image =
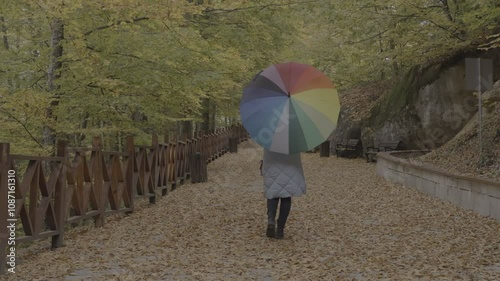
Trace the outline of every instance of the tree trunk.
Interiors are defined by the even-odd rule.
[[[3,16],[0,16],[0,24],[1,30],[3,34],[3,43],[5,50],[9,50],[9,46],[7,34],[7,26],[5,25],[5,21]]]
[[[74,136],[76,146],[81,146],[83,141],[85,140],[86,136],[84,133],[75,133]],[[90,116],[88,112],[85,112],[83,116],[81,126],[80,128],[83,132],[83,130],[87,129],[88,125],[88,120]]]
[[[215,131],[216,127],[216,104],[213,102],[211,102],[210,107],[210,121],[209,126],[211,132]]]
[[[3,45],[6,51],[10,50],[10,46],[7,34],[8,29],[5,23],[5,20],[3,16],[0,16],[0,30],[2,31],[3,35]],[[7,84],[9,87],[8,91],[13,91],[14,85],[14,83],[11,77],[9,76],[7,76]]]
[[[182,134],[184,137],[185,135],[187,139],[191,139],[193,136],[193,122],[191,121],[182,121],[182,126],[181,131],[182,129]]]
[[[441,2],[443,6],[443,10],[449,21],[454,21],[452,14],[451,16],[450,7],[449,9],[448,1],[446,0],[441,0]]]
[[[399,75],[400,68],[394,56],[392,58],[392,64],[393,76],[395,76]],[[391,39],[389,42],[389,48],[393,54],[396,48],[394,40]]]
[[[206,97],[203,101],[202,121],[201,126],[201,131],[205,133],[208,133],[210,129],[210,100],[207,98]]]
[[[54,98],[49,106],[46,111],[46,115],[49,120],[56,120],[57,117],[53,114],[54,109],[56,108],[59,102],[58,98],[55,94],[56,89],[57,91],[56,81],[60,76],[59,72],[61,68],[62,64],[60,59],[63,54],[63,48],[61,42],[64,38],[64,25],[61,20],[56,18],[52,21],[51,26],[51,38],[50,45],[51,47],[50,62],[47,75],[48,79],[47,85],[49,93],[53,94]],[[55,132],[53,128],[49,125],[45,125],[43,129],[43,145],[54,146],[55,144]]]
[[[320,144],[320,157],[329,157],[330,155],[330,141],[328,140]]]
[[[201,127],[199,122],[195,122],[195,129],[196,135],[198,138],[198,134],[200,131],[200,127]]]

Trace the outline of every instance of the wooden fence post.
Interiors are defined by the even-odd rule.
[[[186,147],[185,152],[186,150],[185,161],[185,181],[190,180],[191,176],[191,163],[193,151],[194,142],[194,138],[193,137],[191,138],[186,140]]]
[[[176,186],[174,185],[176,184],[175,179],[175,160],[174,162],[175,154],[175,144],[168,139],[168,137],[165,137],[168,142],[167,145],[167,181],[169,185],[169,191],[170,191],[174,190]]]
[[[134,201],[135,197],[134,190],[135,175],[134,174],[135,157],[134,136],[127,136],[126,143],[127,162],[126,173],[125,171],[126,190],[128,197],[130,201],[129,203],[131,211],[128,213],[132,213],[134,210]]]
[[[168,194],[170,182],[169,175],[169,164],[170,166],[169,159],[169,151],[170,147],[169,140],[168,132],[164,134],[164,138],[163,143],[165,147],[164,150],[164,155],[161,157],[163,157],[165,162],[164,165],[165,182],[166,186],[162,191],[162,196],[164,196]]]
[[[7,173],[8,173],[10,157],[9,158],[10,149],[10,145],[7,143],[0,143],[0,209],[0,271],[0,275],[5,274],[7,268],[6,251],[9,234],[7,227],[8,211],[8,203],[7,205],[8,194]]]
[[[58,141],[57,146],[57,157],[64,157],[60,164],[58,179],[55,187],[55,200],[54,204],[57,229],[60,233],[58,235],[52,236],[52,248],[63,247],[65,227],[66,213],[66,174],[68,162],[67,149],[68,141]]]
[[[200,148],[201,166],[201,174],[203,179],[208,179],[207,174],[207,165],[209,162],[210,155],[209,157],[210,149],[209,144],[209,136],[207,135],[203,135],[202,140],[200,144]]]
[[[157,191],[159,180],[159,145],[158,136],[155,132],[152,135],[152,143],[153,151],[151,156],[152,158],[151,162],[150,173],[152,179],[153,191],[153,195],[155,196],[150,197],[150,203],[156,203]],[[148,160],[149,161],[148,157],[146,157]]]
[[[95,227],[102,227],[105,222],[105,211],[107,195],[103,181],[103,170],[107,167],[103,167],[102,142],[101,137],[97,136],[93,138],[92,145],[93,150],[94,158],[91,165],[94,188],[97,192],[97,196],[99,196],[97,200],[99,216],[98,214],[95,218]]]
[[[177,185],[178,180],[177,176],[178,170],[178,165],[177,167],[178,162],[177,157],[178,150],[178,146],[175,139],[173,139],[173,140],[169,142],[170,150],[170,164],[172,165],[171,170],[171,189],[174,190],[178,187],[178,183]]]
[[[184,184],[183,164],[183,150],[184,146],[182,141],[178,139],[176,147],[177,149],[176,157],[177,177],[177,178],[179,182],[178,188],[179,187]]]

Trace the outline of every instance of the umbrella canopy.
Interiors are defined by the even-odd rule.
[[[244,90],[240,105],[240,114],[243,125],[253,139],[267,150],[285,154],[291,154],[311,150],[326,140],[336,127],[340,109],[340,105],[337,91],[328,77],[312,66],[293,62],[287,62],[270,66],[258,74]]]

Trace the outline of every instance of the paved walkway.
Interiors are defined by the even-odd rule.
[[[266,216],[266,204],[261,191],[262,180],[258,173],[258,163],[263,151],[252,143],[245,142],[240,146],[238,154],[227,154],[209,165],[209,182],[201,184],[187,184],[172,192],[152,206],[145,205],[130,216],[109,221],[103,228],[82,227],[69,233],[65,241],[66,247],[53,251],[44,250],[31,254],[22,254],[16,275],[7,275],[7,280],[283,280],[500,280],[500,223],[427,196],[414,190],[386,182],[375,175],[375,165],[359,160],[340,159],[335,157],[319,158],[318,154],[302,154],[309,191],[304,197],[294,198],[284,241],[265,238]]]

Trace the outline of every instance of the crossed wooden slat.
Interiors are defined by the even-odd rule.
[[[156,177],[157,187],[159,187],[162,191],[162,195],[166,195],[168,191],[168,183],[169,185],[168,178],[168,145],[166,144],[160,144],[158,147],[158,152],[157,165],[158,169],[156,171]]]
[[[145,148],[140,148],[136,155],[136,159],[135,163],[136,163],[139,174],[139,180],[136,191],[139,196],[154,193],[153,184],[151,178],[151,166],[150,168],[147,152]]]
[[[119,155],[112,154],[107,164],[107,172],[111,179],[110,184],[108,195],[108,200],[111,210],[117,210],[121,209],[121,205],[123,204],[125,208],[131,208],[131,198],[130,194],[126,191],[125,180],[121,163]]]
[[[61,171],[61,162],[57,163],[47,179],[45,176],[44,169],[44,164],[49,162],[41,158],[39,159],[29,160],[28,165],[24,174],[24,177],[20,183],[16,172],[16,182],[19,183],[16,189],[16,217],[20,217],[25,235],[30,237],[21,237],[17,240],[31,240],[35,239],[39,236],[44,235],[50,236],[59,231],[54,204],[54,193],[57,186]],[[15,158],[10,164],[10,169],[15,169]],[[46,225],[50,230],[44,229]]]
[[[85,153],[76,151],[75,156],[67,173],[67,198],[71,198],[66,207],[66,213],[72,215],[68,219],[68,221],[73,221],[81,219],[85,217],[98,215],[99,211],[99,196],[95,188],[89,164]],[[72,208],[73,213],[69,212]]]

